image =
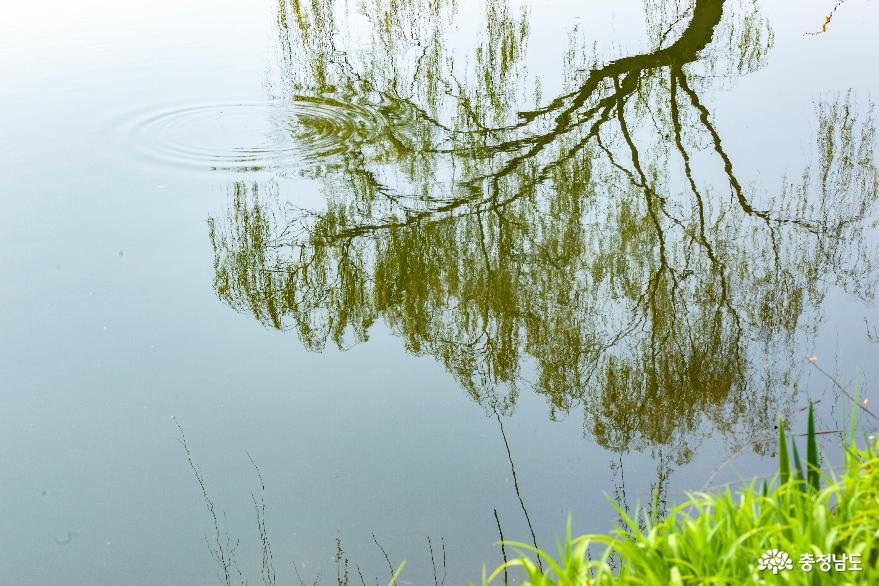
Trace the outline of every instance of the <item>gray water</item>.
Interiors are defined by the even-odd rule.
[[[878,203],[875,139],[876,2],[707,2],[548,2],[409,0],[219,3],[50,3],[9,5],[0,24],[0,166],[5,183],[0,214],[0,364],[0,570],[4,584],[223,584],[223,565],[211,557],[219,543],[250,583],[259,582],[264,549],[258,522],[263,521],[279,583],[326,583],[337,581],[339,545],[353,582],[389,579],[389,566],[407,560],[403,583],[426,584],[464,584],[500,561],[498,521],[505,537],[553,548],[570,514],[575,532],[606,532],[616,520],[611,501],[632,508],[657,494],[668,507],[686,491],[773,472],[774,423],[783,416],[796,427],[810,398],[817,401],[821,429],[836,429],[848,407],[806,357],[875,400],[879,317],[874,301]]]

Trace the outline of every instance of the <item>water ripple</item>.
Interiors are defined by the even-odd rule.
[[[368,143],[379,141],[388,127],[405,123],[410,116],[395,104],[362,96],[347,100],[336,97],[319,97],[297,96],[289,100],[229,102],[171,106],[139,114],[123,122],[133,144],[141,156],[158,163],[180,167],[243,172],[300,168],[316,161],[339,155]]]

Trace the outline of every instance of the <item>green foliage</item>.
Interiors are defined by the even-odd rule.
[[[810,401],[808,418],[807,461],[807,475],[809,487],[814,490],[818,490],[820,486],[819,471],[820,471],[818,457],[816,435],[814,421],[814,406]]]
[[[792,476],[783,423],[779,427],[779,475],[768,487],[755,481],[737,492],[729,489],[718,493],[692,493],[661,522],[637,510],[633,516],[617,507],[623,523],[608,535],[588,535],[572,538],[570,528],[556,558],[523,543],[508,543],[520,554],[481,580],[483,586],[498,580],[506,572],[520,571],[525,573],[524,586],[580,586],[614,584],[879,584],[879,449],[874,445],[858,450],[852,440],[846,447],[842,476],[818,468],[818,451],[813,410],[810,406],[805,474],[793,441],[794,472]],[[798,563],[802,554],[823,555],[859,554],[862,571],[821,571],[817,563],[806,573]],[[793,568],[775,573],[757,567],[762,554],[773,549],[789,554]],[[546,570],[541,572],[534,559],[543,559]]]
[[[787,447],[787,443],[784,430],[784,422],[780,420],[779,425],[779,476],[781,485],[789,482],[790,476],[790,467]],[[796,459],[798,460],[798,455]]]
[[[807,433],[807,456],[805,473],[800,458],[796,442],[791,440],[794,464],[795,481],[802,490],[820,490],[820,467],[814,418],[814,406],[810,401],[808,414]],[[779,481],[782,485],[791,481],[791,472],[783,421],[779,421]]]

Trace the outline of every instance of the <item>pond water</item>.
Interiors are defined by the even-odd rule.
[[[847,386],[860,376],[863,396],[876,397],[879,314],[875,305],[879,181],[874,150],[878,3],[861,0],[754,3],[748,0],[582,2],[570,0],[325,0],[47,3],[9,6],[0,27],[0,164],[6,185],[0,194],[0,440],[0,564],[4,583],[71,585],[259,583],[333,583],[347,570],[351,583],[388,580],[391,566],[406,560],[403,584],[464,584],[500,561],[499,534],[552,549],[570,514],[574,532],[604,532],[617,520],[611,502],[633,509],[638,502],[670,506],[686,491],[773,472],[774,424],[782,416],[798,426],[810,398],[817,401],[821,429],[833,430],[848,414],[846,402],[807,360],[810,355]]]

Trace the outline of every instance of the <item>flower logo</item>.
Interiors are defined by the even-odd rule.
[[[775,574],[782,570],[791,570],[793,566],[790,557],[786,552],[775,549],[770,549],[761,556],[758,562],[758,570],[771,570]]]

